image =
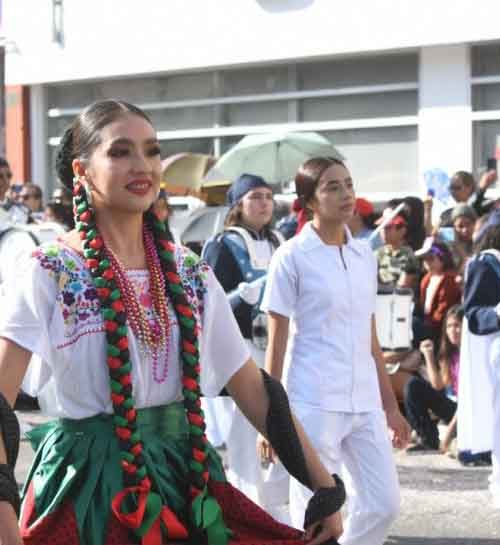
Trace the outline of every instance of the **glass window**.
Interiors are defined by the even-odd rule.
[[[246,103],[228,105],[224,106],[224,125],[228,126],[249,125],[254,125],[276,123],[286,123],[288,120],[288,101],[274,101],[272,102]]]
[[[475,46],[471,47],[471,69],[473,77],[482,76],[500,75],[500,41],[492,44]]]
[[[487,159],[495,157],[495,151],[498,137],[500,140],[500,120],[495,121],[482,121],[473,123],[473,164],[474,172],[477,174],[485,169],[487,164]]]
[[[408,115],[416,115],[418,110],[418,98],[417,91],[398,92],[342,96],[308,99],[300,100],[300,121],[317,121],[380,117],[386,117]]]
[[[500,84],[489,84],[485,85],[472,85],[472,107],[473,111],[494,110],[500,110]]]
[[[417,182],[418,163],[417,150],[417,139],[418,130],[416,126],[409,127],[398,127],[346,130],[323,133],[346,158],[346,163],[352,174],[356,191],[359,195],[376,192],[406,192],[413,195]]]
[[[228,70],[222,73],[224,96],[231,96],[272,93],[288,91],[289,87],[288,67],[284,65]]]
[[[309,90],[330,88],[332,89],[353,86],[374,85],[403,82],[418,82],[418,53],[413,53],[397,55],[390,55],[340,59],[325,61],[301,63],[297,65],[298,84],[300,90]]]
[[[161,152],[162,159],[163,158],[180,153],[187,152],[206,154],[213,154],[213,139],[209,138],[201,138],[197,139],[193,138],[194,139],[164,140],[160,142]]]

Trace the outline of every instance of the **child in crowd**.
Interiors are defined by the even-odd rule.
[[[453,259],[451,252],[446,244],[440,241],[428,238],[421,249],[417,251],[415,255],[422,258],[427,272],[422,279],[420,286],[420,306],[423,311],[423,324],[428,336],[436,343],[438,342],[444,316],[450,307],[460,302],[461,292],[456,282]]]
[[[413,376],[406,386],[404,403],[407,417],[410,423],[419,436],[419,441],[414,445],[408,448],[406,452],[414,452],[426,450],[437,450],[439,446],[439,435],[436,422],[430,417],[429,410],[448,424],[445,435],[441,444],[441,451],[446,453],[456,432],[456,418],[458,383],[460,343],[463,309],[460,305],[454,305],[447,311],[444,323],[438,359],[437,363],[434,353],[434,342],[429,339],[422,341],[420,348],[424,358],[429,382],[418,375]]]

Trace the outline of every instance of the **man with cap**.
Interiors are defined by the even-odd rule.
[[[273,195],[271,186],[261,177],[251,174],[242,174],[229,188],[226,199],[230,208],[225,221],[224,232],[208,240],[201,255],[212,268],[218,280],[228,295],[236,319],[256,363],[263,368],[267,343],[267,317],[259,308],[265,283],[264,279],[273,253],[283,240],[282,234],[270,228],[273,212]],[[230,406],[230,426],[226,441],[229,467],[228,478],[238,488],[282,522],[288,521],[285,503],[288,498],[288,477],[282,465],[273,464],[267,472],[262,469],[256,450],[257,433],[230,399],[225,404]]]
[[[407,245],[406,240],[408,221],[408,217],[404,210],[399,211],[395,216],[392,209],[388,208],[384,211],[383,215],[375,224],[383,224],[383,228],[381,233],[384,245],[376,251],[376,255],[378,264],[378,274],[379,284],[388,287],[393,287],[397,285],[414,288],[416,282],[416,278],[419,271],[419,265],[411,247]]]

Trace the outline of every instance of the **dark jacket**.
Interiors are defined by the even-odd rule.
[[[241,268],[232,252],[228,237],[235,237],[242,242],[242,237],[234,232],[228,232],[226,231],[207,241],[203,250],[202,257],[211,266],[217,279],[227,294],[237,289],[239,284],[248,280],[244,276]],[[254,307],[238,298],[231,305],[242,334],[245,339],[252,339],[252,327]],[[269,231],[269,238],[275,247],[279,246],[279,241],[275,238],[273,233]],[[255,240],[263,239],[259,234],[247,228],[246,229]]]
[[[494,261],[497,261],[499,269],[500,264],[494,255],[482,254],[470,261],[467,267],[464,291],[464,306],[465,314],[468,320],[469,329],[473,334],[480,335],[486,335],[500,331],[500,321],[495,309],[496,305],[500,302],[500,274],[496,272]]]

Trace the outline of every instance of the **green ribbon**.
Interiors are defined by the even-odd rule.
[[[197,529],[206,532],[208,540],[208,545],[227,545],[230,537],[232,533],[226,526],[224,522],[221,509],[216,499],[209,495],[206,488],[193,501],[191,505],[192,515],[192,520]]]

